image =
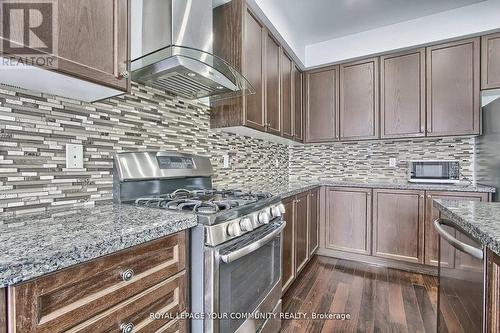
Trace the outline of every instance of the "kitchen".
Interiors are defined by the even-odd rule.
[[[30,1],[1,1],[0,135],[0,332],[500,332],[500,209],[496,192],[500,184],[498,144],[500,127],[500,4],[499,0],[377,1],[310,2],[274,0],[114,0]]]

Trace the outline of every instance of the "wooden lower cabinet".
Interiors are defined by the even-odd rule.
[[[282,291],[285,292],[305,266],[311,258],[311,254],[316,250],[317,246],[311,247],[310,240],[312,238],[316,245],[318,242],[318,220],[319,216],[318,213],[319,203],[318,199],[319,189],[314,189],[287,198],[282,201],[285,207],[285,211],[284,218],[287,224],[282,235]]]
[[[424,261],[425,265],[438,266],[438,244],[439,236],[434,227],[434,221],[438,218],[440,218],[440,213],[438,209],[433,206],[433,199],[440,199],[478,201],[489,201],[489,193],[453,192],[446,192],[426,191],[426,214],[424,228]],[[455,251],[453,247],[446,242],[442,242],[441,245],[442,261],[442,265],[448,267],[453,268],[455,259]],[[455,235],[454,229],[444,226],[444,227],[450,234]]]
[[[408,190],[395,190],[375,189],[373,192],[373,248],[372,252],[374,256],[416,263],[423,263],[423,235],[424,213],[424,191]]]
[[[282,289],[284,293],[295,279],[295,273],[294,246],[295,224],[295,212],[294,205],[295,197],[290,197],[283,200],[285,208],[284,220],[286,221],[286,225],[282,233],[282,256],[281,260],[282,264]]]
[[[185,311],[187,307],[186,232],[181,232],[173,235],[112,254],[41,277],[31,281],[8,287],[8,298],[9,332],[103,332],[122,331],[125,325],[134,326],[134,332],[168,331],[175,327],[182,328],[185,324],[167,318],[154,320],[150,317],[150,313],[169,314],[174,315]]]
[[[487,292],[486,299],[486,332],[491,333],[496,333],[500,332],[500,257],[491,251],[489,249],[486,254],[487,266],[487,284],[486,288]]]
[[[337,250],[363,254],[370,254],[371,250],[371,189],[349,188],[340,188],[330,187],[326,189],[326,241],[325,248],[332,250]]]

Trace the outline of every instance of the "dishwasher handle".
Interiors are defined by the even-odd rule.
[[[434,226],[438,233],[442,237],[451,245],[458,250],[465,253],[470,255],[482,261],[484,256],[483,250],[462,242],[457,239],[448,233],[442,226],[445,225],[456,229],[456,226],[450,221],[443,219],[438,218],[434,222]]]

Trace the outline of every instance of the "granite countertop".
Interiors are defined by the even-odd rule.
[[[441,211],[445,217],[455,223],[499,256],[500,254],[500,203],[496,202],[459,201],[455,200],[449,200],[435,199],[433,205]]]
[[[196,215],[192,213],[178,212],[125,205],[106,204],[88,208],[70,210],[52,211],[48,213],[15,217],[0,214],[0,288],[24,281],[105,255],[193,227],[198,224]]]
[[[330,186],[345,187],[366,188],[397,189],[420,190],[443,191],[474,192],[495,193],[495,187],[480,185],[475,186],[469,185],[434,184],[420,184],[405,182],[361,182],[339,181],[334,181],[325,179],[325,180],[314,181],[308,182],[292,183],[287,186],[277,188],[272,190],[271,192],[284,198],[312,189],[319,186]]]

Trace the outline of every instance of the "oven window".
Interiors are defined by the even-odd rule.
[[[219,289],[220,313],[252,313],[256,308],[266,297],[280,278],[281,261],[280,250],[280,236],[276,238],[257,250],[235,261],[228,264],[221,262],[219,273]],[[220,320],[220,332],[234,332],[246,319],[230,319],[228,320]]]
[[[431,163],[427,162],[425,163],[415,163],[412,177],[417,178],[440,179],[444,179],[448,178],[448,163]]]

